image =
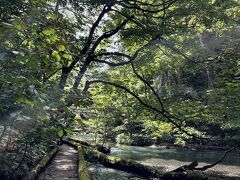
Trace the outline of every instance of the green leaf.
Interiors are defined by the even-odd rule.
[[[72,129],[68,128],[64,130],[69,134],[72,134],[73,133]]]
[[[55,57],[56,62],[57,61],[60,61],[61,59],[60,55],[58,53]]]
[[[25,102],[27,106],[33,107],[34,105],[34,101],[28,100],[25,101]]]
[[[63,54],[63,58],[67,59],[68,60],[72,60],[72,55],[68,54]]]
[[[15,104],[16,102],[16,105],[19,105],[25,102],[26,100],[26,98],[24,97],[20,97],[16,100]]]
[[[61,59],[61,58],[58,51],[54,51],[53,50],[52,55],[56,60],[56,61],[60,61]]]
[[[60,51],[64,51],[66,49],[64,45],[60,45],[56,48]]]
[[[57,135],[60,137],[62,137],[64,133],[63,130],[59,129],[57,131]]]
[[[56,56],[58,53],[59,52],[54,50],[52,53],[52,56]]]
[[[21,30],[24,28],[24,24],[22,20],[20,18],[16,18],[15,20],[14,18],[13,24],[16,29]]]
[[[28,99],[24,97],[21,97],[17,99],[15,103],[17,104],[15,105],[25,104],[30,107],[33,107],[34,105],[34,101]]]
[[[42,31],[43,34],[48,36],[54,34],[55,34],[56,30],[55,32],[55,29],[51,28],[48,28]]]

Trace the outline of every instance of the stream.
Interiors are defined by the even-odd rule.
[[[152,166],[156,166],[160,169],[164,171],[170,171],[178,167],[189,163],[197,159],[200,167],[214,162],[218,160],[223,155],[224,151],[206,150],[189,150],[177,148],[167,149],[163,147],[155,146],[151,146],[143,147],[133,146],[117,145],[111,148],[111,155],[117,156],[123,158],[131,159],[139,162],[145,165]],[[94,176],[94,179],[101,180],[123,180],[127,179],[138,180],[143,179],[133,174],[128,173],[110,168],[105,167],[99,164],[93,164],[91,163],[89,167],[89,171],[92,176]],[[217,172],[217,173],[233,177],[240,177],[240,153],[236,152],[232,152],[234,153],[229,153],[223,162],[208,170],[208,171]]]

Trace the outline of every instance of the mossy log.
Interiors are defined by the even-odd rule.
[[[78,146],[82,146],[87,147],[89,146],[85,146],[80,144],[75,141],[71,140],[62,140],[63,143],[71,146],[78,150]]]
[[[80,140],[78,139],[70,138],[66,138],[66,141],[76,142],[78,145],[82,145],[90,147],[91,147],[95,146],[85,141]],[[63,141],[65,142],[64,139]]]
[[[89,176],[87,164],[85,160],[84,159],[84,151],[82,147],[80,146],[78,146],[77,150],[78,148],[78,174],[79,180],[90,180],[90,176]]]
[[[148,177],[158,177],[159,175],[157,171],[152,168],[139,163],[131,160],[123,159],[118,157],[107,155],[94,149],[90,148],[85,148],[85,156],[88,160],[92,161],[96,161],[96,160],[109,167],[130,172],[137,174],[141,176]]]
[[[85,157],[89,160],[96,160],[109,167],[110,167],[117,169],[122,170],[132,173],[137,174],[144,177],[151,177],[169,180],[172,179],[181,180],[179,179],[189,180],[187,179],[200,180],[207,179],[206,176],[201,173],[195,172],[161,172],[155,168],[153,167],[147,166],[132,160],[129,160],[121,158],[114,156],[110,156],[93,149],[89,148],[85,149]]]
[[[71,140],[72,141],[68,140],[63,140],[63,144],[64,143],[73,147],[78,150],[78,174],[79,180],[89,180],[91,179],[89,173],[88,174],[88,169],[87,164],[84,158],[85,152],[84,148],[76,142]],[[86,147],[90,147],[88,146],[83,146]]]
[[[32,180],[36,178],[39,174],[47,165],[57,152],[58,152],[58,148],[56,147],[54,148],[45,155],[42,159],[29,173],[24,179],[25,180]]]
[[[81,145],[94,148],[101,152],[106,154],[110,153],[110,147],[108,146],[106,146],[98,144],[91,144],[85,141],[80,140],[71,138],[67,138],[67,141],[72,141],[76,142],[80,145]]]

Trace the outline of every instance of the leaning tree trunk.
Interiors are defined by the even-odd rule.
[[[89,59],[91,58],[88,58],[80,69],[80,70],[75,80],[73,87],[73,89],[77,89],[78,88],[83,76],[86,72],[91,61]]]

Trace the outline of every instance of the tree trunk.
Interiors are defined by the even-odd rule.
[[[213,83],[211,78],[209,69],[206,63],[205,66],[207,76],[208,84],[208,89],[213,89]]]
[[[60,81],[59,86],[60,89],[63,90],[66,84],[68,75],[69,73],[69,71],[67,67],[62,67],[62,72]]]
[[[55,10],[55,13],[58,13],[59,9],[59,6],[61,2],[61,0],[57,0],[55,8],[54,12]]]
[[[80,70],[75,80],[73,87],[73,89],[77,89],[78,88],[80,83],[83,76],[87,70],[89,63],[86,61]]]

